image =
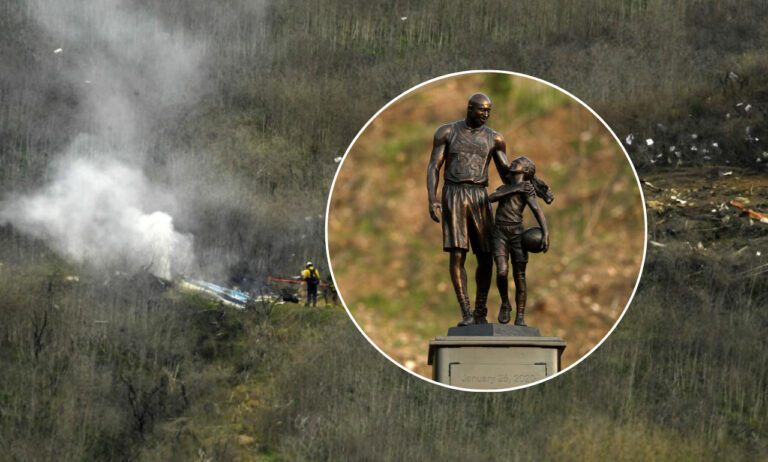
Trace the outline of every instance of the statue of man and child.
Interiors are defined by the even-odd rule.
[[[508,293],[508,262],[511,256],[515,292],[516,312],[514,325],[525,326],[526,285],[525,274],[529,252],[546,252],[549,247],[549,234],[546,221],[536,198],[538,194],[548,205],[554,198],[549,186],[535,175],[535,165],[528,157],[519,157],[509,163],[506,154],[506,144],[503,136],[485,125],[491,110],[491,101],[485,94],[477,93],[470,97],[465,119],[441,126],[435,132],[432,152],[427,173],[427,183],[430,217],[437,222],[442,222],[443,249],[450,254],[449,269],[452,283],[461,309],[462,319],[457,325],[464,326],[487,323],[487,297],[490,289],[494,259],[497,267],[497,285],[502,302],[497,321],[504,324],[511,322],[511,308]],[[467,289],[466,258],[470,245],[477,259],[475,307],[472,311]],[[488,167],[492,158],[504,184],[488,196],[486,189],[488,182]],[[541,228],[524,229],[522,216],[526,205],[530,208]],[[440,168],[445,165],[442,198],[438,199],[437,193]],[[494,220],[491,202],[499,202]]]

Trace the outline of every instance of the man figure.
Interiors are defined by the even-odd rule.
[[[444,250],[450,253],[449,272],[461,310],[462,318],[458,326],[487,323],[487,296],[490,288],[493,262],[491,256],[493,217],[486,190],[488,182],[488,166],[492,157],[499,172],[507,172],[509,165],[505,152],[506,146],[503,136],[484,125],[490,114],[492,104],[486,95],[479,93],[470,96],[465,119],[439,127],[435,133],[432,151],[427,173],[427,183],[430,217],[438,223],[442,216],[443,244]],[[475,275],[477,288],[474,313],[467,291],[467,276],[464,266],[470,243],[476,256],[478,265]],[[442,200],[437,199],[439,172],[445,162],[445,167]]]
[[[302,271],[301,276],[305,281],[307,286],[307,297],[305,306],[309,307],[311,302],[313,307],[316,307],[317,301],[317,291],[320,280],[320,275],[318,270],[313,266],[312,262],[307,262],[306,269]]]
[[[511,307],[508,295],[508,260],[511,255],[515,286],[516,312],[515,325],[525,326],[524,315],[526,300],[526,288],[525,273],[528,260],[528,252],[523,244],[523,212],[526,205],[530,207],[542,230],[541,251],[547,252],[549,245],[549,235],[546,221],[537,201],[533,184],[535,169],[534,163],[526,157],[519,157],[512,162],[510,169],[502,178],[505,184],[501,186],[488,197],[490,202],[499,202],[496,213],[493,234],[493,247],[497,270],[497,286],[503,303],[498,316],[499,323],[505,324],[509,322],[511,317]],[[519,184],[524,186],[524,191],[520,192]]]

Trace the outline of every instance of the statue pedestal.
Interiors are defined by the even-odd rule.
[[[498,324],[493,323],[473,326],[455,327],[450,328],[447,336],[437,337],[429,343],[428,364],[433,366],[433,379],[438,382],[462,388],[477,389],[503,389],[515,387],[543,379],[560,371],[560,359],[567,342],[557,337],[542,337],[537,328]]]

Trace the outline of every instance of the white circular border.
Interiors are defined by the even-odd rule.
[[[348,147],[335,173],[329,194],[325,216],[325,228],[326,256],[330,272],[340,300],[350,318],[359,331],[378,352],[402,369],[420,379],[436,385],[455,390],[470,392],[486,393],[503,392],[527,388],[550,380],[570,370],[592,354],[613,332],[619,324],[626,313],[635,295],[641,279],[647,254],[647,211],[645,207],[645,198],[637,172],[625,148],[615,133],[605,121],[590,107],[577,97],[556,85],[533,76],[515,72],[498,70],[469,70],[447,74],[425,81],[405,91],[390,101],[375,113],[358,132]],[[489,73],[512,75],[525,78],[539,82],[556,89],[572,98],[592,113],[612,135],[622,150],[634,174],[640,194],[643,210],[644,229],[643,234],[643,257],[637,279],[631,295],[622,313],[607,334],[590,350],[575,362],[557,373],[537,381],[514,387],[488,390],[464,388],[441,383],[425,377],[407,368],[391,357],[372,341],[357,322],[344,301],[333,271],[328,244],[328,226],[330,206],[336,181],[342,166],[349,152],[363,132],[383,111],[406,95],[424,86],[437,81],[461,75],[472,74],[487,74]]]

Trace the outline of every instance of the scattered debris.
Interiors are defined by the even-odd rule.
[[[647,146],[653,146],[654,142],[654,140],[650,138],[649,138],[645,140]]]
[[[662,248],[667,246],[667,245],[656,241],[650,240],[649,239],[649,243],[654,246],[658,247],[662,247]]]
[[[633,134],[629,134],[625,139],[625,144],[630,145],[632,145],[633,139],[634,141],[634,136]]]
[[[656,191],[663,191],[663,189],[656,186],[655,186],[649,182],[641,178],[640,181],[641,184],[651,190]]]
[[[226,288],[215,284],[203,281],[180,278],[176,283],[176,287],[182,291],[199,293],[223,304],[229,306],[239,309],[244,309],[253,304],[255,300],[245,293],[238,290]],[[271,302],[282,303],[277,297],[260,296],[258,301],[267,301]]]
[[[725,171],[727,172],[723,172],[719,175],[722,176],[730,176],[734,173],[731,171]]]
[[[339,163],[341,162],[343,158],[342,156],[337,156],[339,157],[335,157],[334,160],[335,163]]]
[[[768,224],[768,215],[760,213],[748,208],[742,203],[736,200],[732,200],[727,204],[742,211],[742,215],[746,215],[753,220]]]
[[[55,54],[58,54],[64,51],[63,50],[62,48],[58,48],[52,52]]]
[[[664,210],[664,205],[661,201],[653,200],[649,200],[646,204],[649,209],[652,209],[658,212],[658,213],[662,213]]]

